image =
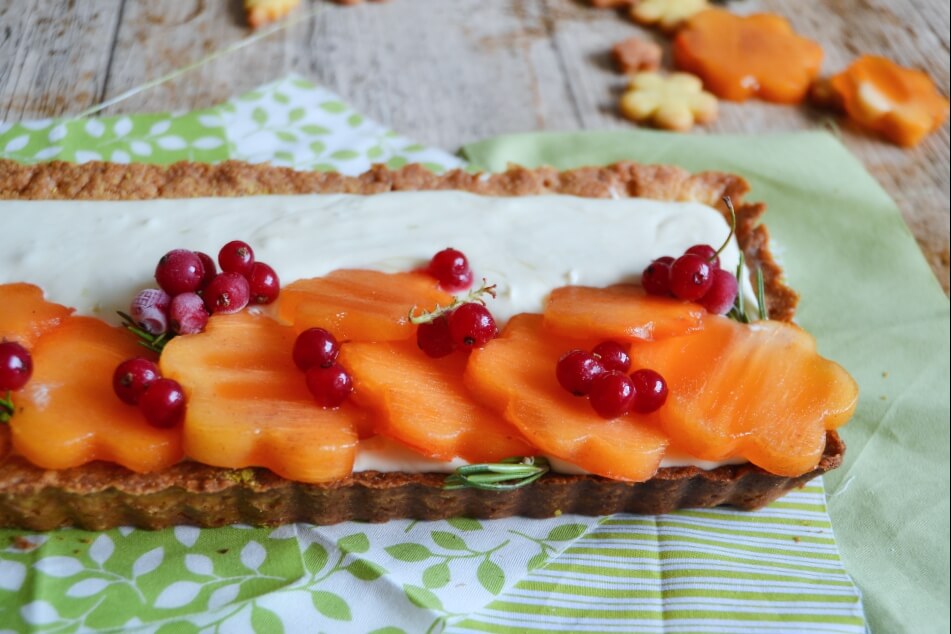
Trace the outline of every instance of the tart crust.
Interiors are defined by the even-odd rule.
[[[632,484],[591,476],[549,474],[530,487],[503,493],[472,490],[443,491],[444,475],[364,472],[330,484],[303,484],[285,480],[263,468],[223,469],[186,461],[159,473],[136,474],[120,466],[98,462],[63,471],[43,470],[12,454],[0,463],[0,526],[39,530],[70,526],[99,530],[123,524],[155,529],[178,524],[217,526],[240,522],[267,526],[299,521],[323,524],[352,520],[380,522],[398,518],[437,519],[459,516],[486,518],[511,516],[548,517],[564,513],[599,515],[620,512],[655,514],[688,507],[710,507],[726,503],[744,509],[756,509],[840,464],[845,448],[836,432],[828,432],[825,453],[815,470],[796,478],[776,476],[750,464],[723,466],[707,471],[692,467],[663,468],[648,482]],[[220,164],[180,163],[169,166],[53,162],[28,166],[0,159],[0,199],[141,200],[159,198],[215,197],[272,194],[342,193],[369,195],[391,191],[458,190],[489,196],[557,194],[599,198],[632,197],[705,203],[729,215],[721,199],[729,195],[736,209],[736,236],[751,270],[762,268],[770,318],[790,321],[799,296],[782,281],[782,272],[768,249],[768,231],[758,222],[766,206],[743,201],[750,185],[739,176],[716,172],[691,174],[678,167],[645,165],[629,162],[564,171],[549,168],[527,169],[515,166],[496,174],[477,174],[456,170],[438,176],[415,164],[395,171],[378,166],[357,177],[228,161]]]

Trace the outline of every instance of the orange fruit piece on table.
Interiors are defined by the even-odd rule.
[[[293,329],[265,316],[243,312],[231,315],[212,315],[203,333],[176,337],[167,344],[161,356],[160,367],[164,376],[179,381],[187,397],[183,434],[185,455],[204,464],[230,468],[265,467],[287,479],[304,482],[322,482],[342,479],[350,476],[364,412],[347,403],[336,409],[325,409],[317,405],[306,386],[305,376],[292,361],[292,350],[296,335]]]
[[[685,336],[631,346],[632,368],[647,367],[660,373],[668,383],[669,395],[666,404],[649,417],[669,435],[671,442],[698,458],[715,461],[740,456],[774,474],[796,477],[814,468],[824,451],[826,430],[837,429],[853,415],[859,393],[855,381],[841,366],[818,355],[813,337],[792,323],[763,321],[748,325],[710,314],[702,331]]]
[[[496,411],[517,428],[544,455],[559,458],[590,472],[618,480],[645,481],[655,474],[668,444],[666,435],[641,415],[632,413],[609,421],[597,415],[586,398],[574,396],[561,387],[556,378],[556,364],[564,352],[577,347],[589,349],[593,346],[555,337],[544,327],[542,315],[520,314],[511,319],[499,338],[472,352],[465,374],[465,384],[485,405]]]
[[[42,289],[34,285],[25,283],[0,284],[0,338],[19,343],[29,350],[43,334],[54,329],[64,322],[72,313],[74,309],[46,301]]]
[[[508,457],[532,455],[538,452],[524,439],[519,431],[496,413],[478,403],[464,385],[463,378],[468,359],[467,353],[458,351],[439,359],[430,358],[420,350],[414,341],[393,343],[351,343],[343,345],[339,362],[354,378],[354,401],[375,413],[375,432],[397,440],[425,456],[446,461],[459,457],[473,463],[494,462]]]
[[[299,332],[315,326],[329,330],[339,341],[394,341],[408,339],[414,335],[416,327],[409,320],[408,313],[414,306],[421,310],[433,310],[437,304],[445,306],[452,302],[453,296],[438,289],[435,278],[422,273],[382,273],[375,270],[336,270],[326,276],[296,281],[282,289],[278,302],[278,309],[281,319],[292,324]]]
[[[150,426],[138,408],[122,403],[113,391],[112,380],[115,369],[124,359],[150,355],[129,332],[93,318],[71,317],[39,339],[32,351],[34,372],[30,380],[16,395],[17,410],[10,422],[14,448],[29,461],[43,468],[63,470],[97,460],[112,462],[137,472],[151,472],[170,467],[182,458],[181,429],[158,429]]]
[[[554,289],[549,296],[544,309],[544,327],[554,335],[571,338],[587,337],[600,340],[615,339],[626,341],[659,339],[686,334],[703,328],[703,321],[706,311],[698,304],[670,298],[648,295],[641,286],[625,284],[603,288],[570,286]]]
[[[747,16],[736,15],[720,9],[711,9],[694,15],[678,33],[673,44],[674,61],[677,67],[695,74],[703,80],[705,88],[722,98],[734,101],[742,101],[755,96],[767,101],[782,103],[799,103],[806,97],[811,83],[819,73],[823,55],[822,49],[817,43],[796,34],[785,19],[777,15],[764,13]]]
[[[928,75],[920,71],[900,66],[885,58],[872,56],[862,56],[847,69],[831,78],[829,84],[848,115],[859,124],[877,132],[897,145],[908,147],[916,145],[926,136],[940,127],[948,117],[949,101],[941,95]]]

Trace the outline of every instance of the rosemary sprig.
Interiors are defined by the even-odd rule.
[[[417,316],[416,312],[419,306],[414,305],[410,310],[408,314],[409,321],[415,325],[431,322],[438,318],[451,312],[463,304],[470,303],[479,303],[485,306],[486,302],[483,296],[488,295],[494,299],[497,295],[495,290],[496,284],[488,285],[484,277],[481,286],[476,289],[471,291],[462,298],[454,297],[453,302],[446,306],[436,305],[432,311],[422,310]]]
[[[122,318],[122,326],[135,335],[139,339],[138,344],[160,355],[169,340],[175,335],[169,332],[157,335],[150,333],[142,328],[131,316],[121,311],[117,311],[118,315]]]
[[[757,294],[758,311],[760,320],[768,320],[768,310],[765,299],[765,286],[764,279],[761,268],[757,268],[756,272]]]
[[[755,274],[757,289],[757,310],[760,321],[768,319],[768,310],[765,299],[765,285],[762,270],[757,268]],[[726,316],[740,322],[749,324],[751,320],[746,310],[743,291],[741,287],[738,292],[734,305]],[[745,263],[742,251],[739,255],[739,262],[737,268],[736,277],[739,283],[742,283]]]
[[[443,488],[447,490],[456,490],[464,488],[473,488],[492,491],[510,491],[531,484],[540,478],[551,469],[545,457],[507,457],[498,463],[486,463],[466,465],[458,468],[455,472],[446,478]]]
[[[0,423],[6,423],[10,421],[15,411],[15,407],[12,398],[12,391],[7,391],[5,398],[0,398]]]

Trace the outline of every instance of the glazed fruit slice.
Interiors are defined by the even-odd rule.
[[[117,463],[137,472],[150,472],[168,467],[182,459],[181,430],[150,428],[139,409],[121,402],[112,391],[113,372],[120,362],[131,357],[148,354],[129,333],[92,318],[71,316],[57,328],[43,336],[33,348],[34,373],[30,381],[17,395],[17,411],[10,421],[14,448],[32,463],[48,469],[64,469],[99,460]]]
[[[293,324],[299,332],[316,326],[328,330],[340,341],[393,341],[409,339],[415,334],[415,326],[409,322],[408,313],[414,306],[431,311],[437,304],[446,305],[452,302],[452,296],[437,289],[436,279],[421,273],[399,273],[391,274],[365,270],[337,270],[323,277],[296,281],[283,289],[279,301],[279,315],[285,321]]]
[[[649,295],[638,285],[618,285],[605,288],[570,286],[554,289],[547,300],[544,312],[544,327],[555,335],[573,338],[584,336],[602,340],[653,340],[682,335],[703,328],[704,309],[699,305],[670,298]]]
[[[446,461],[460,457],[472,463],[497,461],[505,457],[532,455],[537,452],[515,428],[494,412],[478,404],[462,383],[468,356],[460,352],[438,359],[427,357],[413,341],[390,343],[352,343],[343,345],[339,362],[353,375],[355,386],[353,399],[376,414],[376,433],[393,438],[413,448],[422,455]]]
[[[490,342],[482,349],[473,351],[465,375],[465,384],[485,405],[499,412],[545,455],[560,458],[590,472],[619,480],[642,481],[653,477],[668,444],[666,436],[646,422],[643,416],[630,414],[611,420],[602,419],[592,409],[587,399],[571,395],[558,384],[555,373],[556,362],[564,352],[578,345],[578,341],[567,341],[552,336],[543,326],[541,315],[523,314],[511,319],[500,337]]]
[[[768,320],[747,326],[723,317],[708,315],[702,332],[663,341],[634,345],[631,352],[634,367],[648,367],[661,373],[668,380],[669,396],[666,405],[651,415],[678,446],[700,459],[717,460],[740,456],[777,475],[796,476],[811,470],[820,460],[825,445],[825,431],[837,428],[850,418],[857,403],[858,387],[842,366],[818,356],[813,337],[795,325]]]
[[[190,458],[208,465],[235,468],[263,466],[288,479],[303,482],[321,482],[347,478],[351,472],[358,437],[357,426],[364,414],[353,406],[346,405],[337,409],[324,409],[316,404],[307,389],[303,373],[293,364],[292,355],[295,331],[267,317],[244,313],[211,316],[204,333],[177,337],[165,345],[160,364],[163,376],[179,381],[188,396],[184,430],[185,453]]]
[[[61,324],[69,317],[73,310],[64,306],[46,301],[42,289],[34,285],[23,283],[0,284],[0,338],[15,341],[30,349],[43,334],[52,330]]]

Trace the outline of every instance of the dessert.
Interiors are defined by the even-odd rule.
[[[620,104],[621,113],[627,118],[637,122],[648,123],[665,130],[684,132],[688,131],[697,123],[702,124],[715,121],[718,111],[717,100],[712,94],[703,90],[703,85],[699,78],[688,73],[675,73],[668,75],[663,75],[657,72],[641,72],[632,76],[628,88],[621,97]]]
[[[662,512],[684,506],[730,503],[751,509],[839,462],[842,448],[835,433],[818,432],[825,453],[795,477],[774,476],[749,463],[658,467],[669,438],[645,417],[662,415],[665,409],[608,420],[559,387],[554,373],[558,357],[572,347],[605,349],[599,336],[584,334],[585,342],[543,333],[545,319],[560,324],[577,317],[576,300],[556,293],[552,315],[540,315],[549,292],[570,283],[602,289],[607,313],[631,291],[604,289],[645,268],[654,257],[683,252],[692,244],[722,242],[730,227],[713,207],[724,194],[739,202],[747,186],[739,178],[713,173],[691,176],[678,169],[627,164],[565,172],[515,169],[487,177],[456,172],[440,177],[414,167],[395,172],[378,169],[358,179],[228,163],[216,167],[187,164],[170,167],[56,164],[28,167],[0,163],[0,191],[27,197],[159,198],[146,203],[7,203],[7,218],[24,250],[3,254],[3,282],[39,277],[49,299],[106,316],[148,283],[156,256],[180,246],[210,250],[237,235],[247,240],[300,295],[289,294],[296,331],[309,331],[314,284],[296,280],[322,279],[320,292],[354,313],[337,360],[354,378],[354,395],[338,409],[322,409],[310,398],[294,354],[294,329],[250,308],[231,315],[214,314],[201,334],[180,335],[167,344],[159,363],[162,376],[179,382],[189,395],[182,443],[188,459],[146,474],[102,461],[48,470],[14,452],[0,464],[0,524],[42,528],[73,524],[94,528],[125,523],[156,527],[177,523],[216,525],[238,521],[272,524],[298,520],[325,523],[353,519],[380,521],[396,517],[551,515],[559,513]],[[489,307],[504,328],[500,339],[461,338],[485,346],[471,353],[461,348],[439,359],[420,349],[403,322],[375,318],[408,299],[385,297],[366,303],[358,282],[372,273],[351,270],[360,264],[398,281],[395,288],[410,287],[429,257],[449,244],[461,248],[476,275],[496,282],[499,299]],[[445,489],[448,473],[464,462],[542,453],[563,473],[548,473],[529,487],[502,492]],[[772,316],[790,319],[796,295],[783,284],[765,246],[765,228],[756,224],[762,205],[737,204],[736,231],[748,265],[762,270]],[[59,241],[34,227],[64,227],[81,244],[88,230],[110,245],[102,257],[129,265],[105,269],[87,253],[37,260],[44,240]],[[421,472],[406,472],[406,463],[372,464],[359,452],[380,453],[382,432],[417,450]],[[636,327],[628,334],[636,340],[696,329],[699,304],[686,307],[686,328],[679,311],[656,328]],[[373,196],[276,197],[162,201],[158,196],[310,192],[382,194]],[[85,267],[112,281],[90,287],[58,272],[60,266],[83,278]],[[724,270],[736,268],[740,252],[733,243],[718,256]],[[672,299],[648,298],[640,291],[632,301],[686,306]],[[137,261],[143,249],[155,254],[143,275]],[[12,420],[17,448],[24,429],[17,413]],[[706,314],[703,333],[727,318]],[[603,232],[636,218],[637,230]],[[40,353],[48,338],[65,330],[62,325],[35,345]],[[598,430],[598,443],[585,439],[587,427]],[[413,292],[411,308],[427,300]],[[405,189],[447,191],[413,194]],[[346,472],[353,461],[364,471]],[[112,373],[103,381],[111,392]]]

